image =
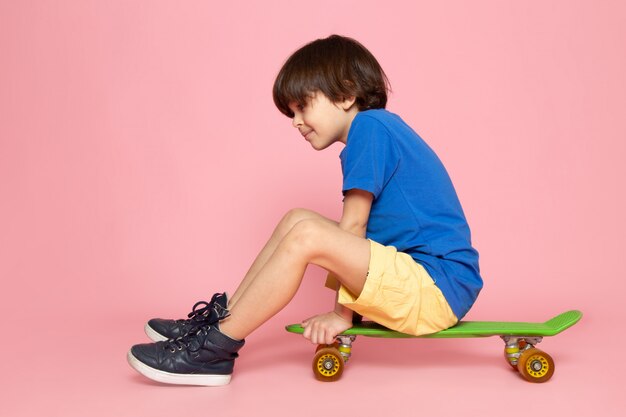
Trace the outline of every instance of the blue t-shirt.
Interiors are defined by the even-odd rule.
[[[352,122],[345,147],[340,154],[343,174],[343,194],[352,189],[364,190],[373,194],[374,198],[367,226],[366,237],[386,246],[395,246],[399,251],[409,254],[426,269],[442,292],[459,321],[466,314],[475,301],[482,286],[478,262],[478,253],[471,245],[470,230],[451,180],[441,161],[430,147],[398,116],[385,110],[379,109],[359,112]]]

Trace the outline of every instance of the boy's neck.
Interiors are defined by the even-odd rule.
[[[338,140],[341,142],[345,145],[347,144],[347,140],[350,128],[354,119],[359,112],[360,112],[355,103],[350,109],[346,110],[346,122],[347,128],[344,135],[342,135],[342,137]]]

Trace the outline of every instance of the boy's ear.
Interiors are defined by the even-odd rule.
[[[346,111],[350,110],[352,108],[356,101],[356,97],[355,96],[352,96],[344,98],[342,102],[340,102],[340,105],[343,110]]]

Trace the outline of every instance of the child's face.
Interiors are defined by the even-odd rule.
[[[358,108],[354,103],[354,97],[340,102],[333,102],[320,92],[316,92],[303,108],[296,103],[289,104],[289,108],[294,112],[293,122],[293,126],[297,128],[302,136],[309,142],[314,149],[319,150],[325,149],[337,141],[346,143],[349,130],[352,121],[358,112]]]

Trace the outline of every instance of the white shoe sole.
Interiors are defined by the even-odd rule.
[[[144,330],[146,334],[152,341],[156,342],[168,340],[166,337],[157,332],[147,323],[146,323],[144,327]]]
[[[210,375],[188,374],[175,374],[155,369],[147,365],[135,358],[131,351],[128,351],[127,357],[129,364],[137,371],[148,378],[156,381],[169,384],[184,385],[213,386],[221,386],[229,384],[232,375]]]

